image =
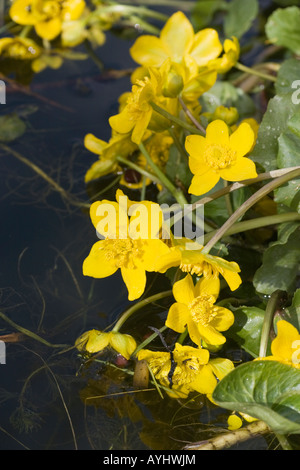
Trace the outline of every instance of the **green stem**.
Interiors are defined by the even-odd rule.
[[[70,345],[62,344],[54,344],[50,343],[44,339],[34,333],[23,327],[19,325],[14,322],[4,314],[5,313],[0,312],[0,318],[1,318],[5,321],[11,326],[23,334],[30,337],[35,340],[40,342],[49,347],[54,348],[64,348]]]
[[[104,64],[95,52],[90,43],[88,40],[85,40],[84,42],[84,46],[89,56],[97,66],[102,73],[104,69]]]
[[[166,15],[157,11],[149,9],[143,6],[123,5],[119,3],[111,2],[110,1],[111,5],[106,7],[100,6],[101,13],[118,13],[129,16],[135,15],[139,15],[165,22],[170,18]]]
[[[275,435],[279,443],[283,450],[293,450],[293,448],[290,444],[286,436],[281,434],[275,433]]]
[[[203,132],[200,130],[191,125],[177,117],[174,116],[164,109],[155,103],[151,101],[150,100],[150,104],[154,110],[163,116],[167,119],[192,133],[193,134],[197,134],[203,136]]]
[[[170,296],[172,296],[172,290],[168,290],[170,291],[165,291],[154,295],[145,299],[140,301],[131,307],[126,311],[125,311],[117,322],[112,330],[112,331],[117,332],[118,332],[125,322],[136,312],[142,308],[154,302]]]
[[[254,75],[268,81],[276,82],[277,80],[277,78],[271,75],[267,74],[264,73],[252,68],[246,66],[240,63],[237,63],[235,66],[237,69],[245,73],[249,74]]]
[[[267,304],[262,329],[261,336],[259,353],[259,357],[266,357],[268,344],[270,337],[270,333],[273,321],[274,315],[278,308],[282,307],[282,300],[286,298],[286,293],[280,290],[276,290],[271,296]]]
[[[234,224],[237,220],[241,217],[254,205],[260,200],[275,189],[293,179],[300,177],[300,169],[296,169],[298,170],[291,171],[284,175],[272,181],[264,186],[259,190],[255,193],[237,209],[227,221],[216,233],[204,248],[202,253],[208,253],[211,249],[224,235]]]
[[[145,176],[155,182],[159,184],[161,183],[160,179],[156,177],[151,173],[144,169],[140,167],[136,164],[123,157],[119,156],[115,158],[117,161],[138,172],[142,175]]]
[[[151,335],[138,346],[134,352],[135,357],[136,356],[140,350],[144,349],[147,345],[151,343],[158,335],[157,333],[154,333]],[[161,333],[163,333],[167,328],[168,327],[164,326],[158,330]]]
[[[206,135],[206,131],[205,129],[197,120],[193,115],[184,102],[182,98],[179,98],[179,103],[180,101],[181,106],[184,111],[186,115],[193,123],[198,130],[204,135]]]
[[[268,226],[275,225],[292,221],[300,221],[300,214],[292,212],[290,213],[278,214],[270,216],[262,217],[257,218],[236,223],[223,235],[225,236],[229,236],[243,232],[260,228]],[[216,230],[206,235],[205,236],[205,243],[208,243],[217,232]]]
[[[33,27],[32,25],[26,25],[22,30],[18,36],[18,37],[22,38],[26,38],[29,34]]]
[[[187,203],[186,199],[182,191],[175,186],[166,176],[160,168],[154,163],[149,154],[144,146],[144,144],[140,143],[139,146],[141,151],[145,157],[147,161],[148,165],[149,165],[160,180],[162,185],[166,187],[180,205],[182,208]]]

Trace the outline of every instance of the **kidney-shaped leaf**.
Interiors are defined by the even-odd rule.
[[[261,420],[265,422],[273,432],[284,434],[296,434],[300,433],[300,370],[285,364],[270,360],[257,360],[239,366],[223,378],[216,387],[212,398],[218,405],[226,409],[244,413]]]

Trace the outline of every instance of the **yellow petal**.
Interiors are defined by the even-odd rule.
[[[191,184],[189,188],[189,193],[198,196],[200,196],[206,193],[212,189],[218,182],[220,178],[220,176],[216,173],[212,171],[208,171],[205,175],[197,175],[193,177]]]
[[[224,344],[226,342],[226,338],[218,331],[214,327],[209,325],[205,326],[204,326],[199,323],[198,325],[197,325],[200,336],[208,345],[212,345],[217,346]]]
[[[123,280],[128,290],[128,300],[132,301],[138,299],[144,292],[146,284],[146,273],[144,269],[140,268],[129,269],[129,268],[122,267],[121,272]]]
[[[221,380],[230,372],[234,369],[234,365],[233,362],[228,359],[220,358],[214,358],[216,359],[211,359],[209,363],[214,373],[219,380]]]
[[[209,143],[221,145],[225,146],[229,146],[230,142],[229,137],[229,129],[227,125],[224,121],[220,120],[215,120],[207,126],[206,133],[207,142]]]
[[[109,123],[112,129],[121,134],[126,134],[130,132],[131,132],[134,127],[135,123],[131,118],[132,117],[128,110],[128,106],[124,106],[126,107],[118,114],[110,117],[109,119]]]
[[[76,340],[75,345],[79,350],[85,349],[87,351],[91,353],[95,353],[100,351],[106,348],[109,344],[110,334],[93,329],[94,330],[87,331]]]
[[[217,384],[217,381],[209,365],[205,365],[201,366],[197,375],[197,379],[190,384],[190,385],[193,389],[199,393],[204,394],[209,394],[213,392]]]
[[[173,294],[176,301],[182,304],[188,305],[188,304],[194,300],[195,296],[194,285],[192,277],[190,274],[187,274],[185,278],[181,280],[176,282],[173,286]]]
[[[112,173],[115,169],[116,165],[114,161],[106,160],[99,160],[95,162],[94,163],[85,174],[85,182],[87,183],[91,181],[99,178],[105,175]]]
[[[142,117],[136,121],[136,122],[133,129],[131,138],[133,143],[134,142],[138,145],[140,144],[143,138],[148,126],[152,116],[153,111],[151,107],[149,105],[149,109],[143,113]]]
[[[169,252],[157,259],[155,263],[155,271],[158,272],[165,273],[169,268],[179,266],[181,262],[181,254],[179,250],[177,249],[171,248]]]
[[[84,146],[90,151],[98,155],[101,155],[103,150],[108,146],[107,142],[97,138],[93,134],[89,133],[84,138]]]
[[[284,360],[291,361],[293,353],[295,353],[300,346],[300,343],[296,344],[296,342],[300,340],[300,336],[298,331],[293,325],[286,321],[281,320],[276,323],[277,329],[277,337],[272,341],[271,347],[272,355],[276,357],[280,358]],[[297,347],[292,347],[293,345]]]
[[[204,159],[198,158],[189,157],[189,167],[191,171],[194,175],[205,177],[205,175],[206,173],[211,171],[211,168],[209,167]]]
[[[70,21],[78,19],[82,14],[85,8],[85,1],[81,0],[64,0],[63,5],[62,15],[62,19],[65,21]]]
[[[189,155],[195,159],[202,156],[205,151],[207,146],[205,137],[200,136],[196,135],[188,135],[185,141],[185,147]]]
[[[161,32],[161,40],[164,46],[172,60],[176,62],[180,62],[184,56],[191,48],[193,44],[194,35],[194,31],[192,25],[185,15],[180,11],[179,11],[172,15],[163,28]]]
[[[13,21],[19,24],[24,25],[34,25],[40,21],[40,17],[37,16],[32,13],[32,9],[31,7],[35,0],[16,0],[12,5],[9,11],[10,16]]]
[[[222,45],[219,39],[218,33],[214,29],[208,28],[199,32],[195,35],[194,42],[191,52],[191,55],[195,60],[199,66],[203,66],[207,64],[210,60],[216,59],[222,51]]]
[[[161,240],[143,240],[143,246],[141,256],[141,263],[145,270],[150,272],[152,271],[156,271],[157,265],[157,261],[159,261],[164,255],[168,255],[170,252],[170,248]]]
[[[234,316],[232,312],[228,309],[221,307],[215,306],[214,309],[214,313],[217,315],[212,319],[210,324],[219,331],[225,331],[227,330],[233,325],[234,321]]]
[[[243,422],[241,418],[239,416],[235,415],[230,415],[228,418],[227,423],[228,421],[228,428],[230,431],[234,431],[241,428],[243,424]]]
[[[219,173],[221,178],[227,181],[242,181],[248,179],[257,178],[257,173],[255,163],[249,158],[245,157],[241,157],[235,162],[236,163],[225,169],[220,169]]]
[[[92,204],[90,208],[90,214],[91,220],[98,234],[102,235],[104,237],[108,237],[113,239],[120,238],[127,238],[128,234],[128,224],[127,207],[123,206],[123,201],[121,205],[114,201],[104,200],[101,201],[97,201]],[[124,197],[124,204],[128,200]]]
[[[185,331],[186,326],[189,315],[189,312],[187,306],[183,304],[179,303],[175,303],[170,307],[165,325],[169,328],[179,333],[181,333]]]
[[[238,157],[242,157],[249,153],[254,144],[255,138],[255,134],[251,127],[248,123],[242,123],[234,133],[230,137],[230,147],[236,151]]]
[[[153,36],[147,35],[143,35],[137,39],[133,45],[130,49],[130,53],[133,60],[139,64],[143,65],[147,67],[160,67],[163,63],[168,57],[168,54],[160,38]]]
[[[137,346],[135,341],[133,337],[127,334],[122,334],[117,332],[111,331],[110,336],[110,344],[114,350],[115,350],[121,354],[121,355],[127,359],[129,359],[135,350]]]
[[[83,275],[98,278],[104,278],[109,276],[115,273],[118,269],[115,265],[113,259],[107,259],[105,251],[103,245],[104,240],[100,240],[93,245],[88,257],[84,260],[83,265]]]
[[[219,277],[213,277],[209,278],[205,277],[202,277],[197,283],[195,287],[195,297],[197,297],[204,293],[214,296],[216,300],[217,299],[219,295],[220,289],[220,282]]]
[[[42,38],[50,41],[57,37],[60,33],[62,29],[62,22],[60,18],[56,17],[47,21],[40,22],[34,26],[37,34]]]

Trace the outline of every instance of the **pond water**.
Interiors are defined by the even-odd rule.
[[[18,332],[17,341],[6,343],[6,364],[0,364],[0,449],[5,450],[53,450],[94,449],[99,450],[182,449],[187,442],[199,441],[214,435],[215,428],[226,428],[227,413],[210,405],[201,397],[193,401],[179,402],[166,397],[162,399],[156,390],[133,391],[131,374],[115,367],[118,359],[110,351],[84,367],[77,351],[73,348],[74,342],[81,333],[92,328],[102,329],[113,323],[128,306],[126,289],[118,274],[109,279],[95,280],[82,276],[82,262],[87,255],[96,236],[87,211],[64,199],[56,192],[31,168],[16,158],[15,151],[40,167],[69,193],[85,203],[91,202],[84,183],[84,174],[95,159],[83,146],[83,138],[89,131],[105,141],[111,135],[107,119],[117,111],[117,101],[120,94],[130,88],[129,76],[113,79],[109,73],[101,74],[92,60],[80,61],[68,61],[57,71],[48,70],[34,77],[30,90],[44,99],[8,87],[6,104],[0,107],[0,115],[15,112],[23,116],[27,125],[26,133],[19,139],[9,144],[11,151],[0,148],[1,165],[0,180],[1,239],[0,248],[0,310],[3,315],[0,320],[0,335]],[[135,66],[130,58],[128,50],[132,42],[121,40],[108,32],[106,43],[99,51],[106,70],[124,70]],[[168,299],[149,307],[127,324],[123,331],[136,334],[137,339],[143,339],[149,332],[148,326],[158,326],[160,316],[168,307]],[[150,290],[146,292],[145,297],[164,285],[169,289],[169,282],[163,277],[153,277]],[[267,447],[266,441],[262,438],[246,444],[256,449]],[[104,197],[114,199],[115,188],[109,178],[103,183],[111,186]],[[45,344],[38,339],[20,331],[23,327],[49,343]],[[7,318],[20,328],[8,322]],[[106,359],[112,365],[106,366]]]

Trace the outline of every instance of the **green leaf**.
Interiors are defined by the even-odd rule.
[[[170,148],[169,158],[166,167],[166,175],[175,183],[179,181],[187,188],[189,187],[191,183],[192,175],[188,165],[188,159],[186,158],[184,159],[180,152],[177,149],[175,145]]]
[[[258,357],[260,344],[262,326],[264,321],[265,311],[256,307],[249,307],[245,306],[234,309],[231,305],[230,310],[233,311],[235,319],[234,323],[231,328],[227,332],[227,336],[232,339],[243,349],[254,357]]]
[[[300,227],[298,226],[289,236],[287,240],[280,240],[270,245],[263,255],[263,262],[261,267],[256,272],[253,279],[253,283],[257,291],[266,295],[271,295],[274,291],[278,289],[289,292],[294,292],[296,278],[299,270],[300,256],[300,252],[299,248],[300,244]]]
[[[277,80],[275,84],[275,89],[277,94],[282,94],[291,93],[292,89],[300,88],[300,81],[298,85],[296,82],[300,80],[300,63],[298,59],[291,58],[284,61],[281,65],[278,72],[277,76]],[[292,100],[299,100],[300,96],[298,91],[296,90],[292,96]]]
[[[300,370],[279,362],[266,360],[264,361],[255,361],[241,365],[231,372],[221,380],[214,391],[212,398],[219,406],[231,410],[245,413],[253,417],[264,421],[275,433],[286,434],[295,434],[300,433]]]
[[[292,304],[291,306],[285,309],[284,313],[287,320],[291,323],[299,330],[300,330],[300,289],[297,289],[293,297]]]
[[[227,9],[227,3],[222,0],[198,0],[192,12],[192,20],[196,30],[200,30],[204,28],[210,24],[213,18],[215,13],[219,10],[225,8]]]
[[[256,145],[251,155],[252,160],[262,166],[267,172],[278,168],[277,163],[277,157],[279,149],[279,144],[278,140],[282,133],[287,130],[287,124],[295,113],[300,111],[300,105],[292,103],[292,93],[289,94],[277,95],[269,101],[268,107],[259,129]]]
[[[16,113],[12,113],[0,117],[0,141],[5,142],[9,142],[14,140],[23,135],[26,130],[26,125],[23,120],[20,119]]]
[[[218,81],[209,91],[204,93],[201,98],[200,101],[205,112],[213,113],[217,107],[222,105],[226,107],[233,107],[237,108],[240,118],[252,117],[256,110],[255,105],[252,99],[241,89],[230,84],[230,83],[222,81]]]
[[[249,0],[245,1],[237,0],[232,0],[229,4],[228,11],[224,21],[224,31],[226,36],[229,37],[235,36],[240,39],[250,28],[254,20],[257,16],[259,11],[259,5],[257,0]]]
[[[268,19],[265,30],[267,37],[271,43],[281,46],[285,47],[290,50],[294,53],[298,55],[300,54],[300,31],[299,27],[300,21],[300,9],[296,6],[292,6],[287,8],[282,9],[278,9],[273,12]]]

